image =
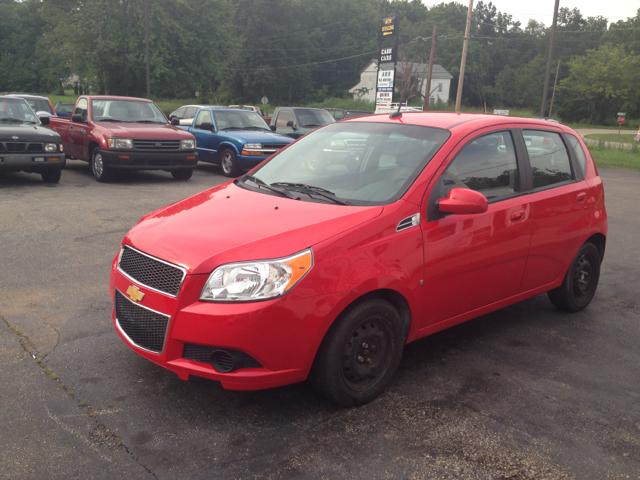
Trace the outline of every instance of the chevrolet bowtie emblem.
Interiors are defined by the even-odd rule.
[[[136,302],[140,302],[144,299],[145,295],[144,293],[140,292],[141,291],[137,287],[132,285],[128,288],[126,293],[131,299],[132,300]]]

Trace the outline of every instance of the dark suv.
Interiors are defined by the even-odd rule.
[[[43,180],[48,183],[57,183],[61,175],[61,170],[65,163],[66,158],[62,148],[61,139],[59,134],[43,126],[49,123],[49,117],[39,118],[25,99],[12,96],[0,96],[0,172],[11,172],[24,171],[30,173],[40,173]]]

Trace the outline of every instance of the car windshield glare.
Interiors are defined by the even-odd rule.
[[[269,185],[278,184],[290,184],[289,189],[297,190],[295,184],[322,188],[351,205],[381,205],[393,202],[402,196],[450,135],[447,130],[420,126],[383,123],[341,122],[324,127],[309,134],[288,147],[254,172],[255,177]],[[304,195],[300,195],[301,200],[307,200]],[[309,201],[318,201],[311,197]]]
[[[4,97],[0,103],[0,124],[15,123],[13,124],[19,123],[40,124],[39,120],[34,112],[28,104],[23,99],[12,99]]]
[[[269,128],[264,120],[257,113],[249,111],[231,110],[224,111],[220,110],[218,111],[214,110],[213,113],[217,128],[220,130],[231,129],[245,129],[258,128],[266,130],[269,130]]]
[[[329,123],[334,123],[335,119],[330,113],[324,110],[304,109],[296,109],[296,115],[300,124],[299,127],[315,127],[325,125]]]
[[[91,101],[92,117],[94,121],[116,121],[136,123],[159,123],[166,124],[167,121],[164,115],[154,103],[128,100],[95,99]]]

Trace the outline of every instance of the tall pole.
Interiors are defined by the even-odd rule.
[[[541,108],[540,116],[545,118],[545,113],[548,91],[548,87],[552,57],[555,32],[556,28],[558,11],[559,7],[559,0],[555,0],[555,4],[549,49],[546,70]]]
[[[549,113],[549,117],[551,117],[552,113],[553,106],[556,90],[559,72],[560,63],[559,59],[558,64],[555,79],[551,102],[550,105]]]
[[[459,113],[460,109],[463,86],[467,52],[470,29],[471,18],[473,6],[473,0],[470,0],[469,5],[466,24],[462,55],[459,78],[456,102],[455,112]]]
[[[434,54],[435,50],[436,36],[436,26],[434,23],[433,29],[431,41],[432,41],[430,56],[428,71],[427,79],[427,83],[425,91],[423,110],[428,112],[429,106],[429,102],[431,89],[432,73]]]
[[[145,0],[145,31],[146,53],[146,77],[147,93],[147,97],[149,100],[151,95],[150,88],[150,68],[149,45],[149,0]]]

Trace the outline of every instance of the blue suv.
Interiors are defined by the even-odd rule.
[[[219,108],[201,108],[196,114],[191,125],[181,127],[194,135],[197,143],[198,160],[220,165],[224,175],[230,177],[237,177],[241,172],[250,170],[281,148],[294,141],[292,138],[272,132],[263,119],[255,112],[237,109]]]

